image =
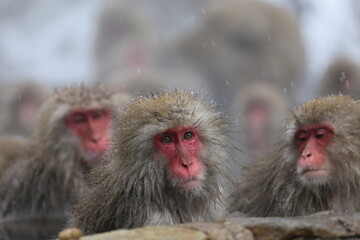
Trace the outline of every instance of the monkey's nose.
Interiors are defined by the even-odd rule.
[[[100,139],[100,137],[96,138],[97,137],[93,137],[89,139],[91,140],[90,141],[94,143],[97,143]]]
[[[307,154],[303,154],[302,157],[306,158],[310,158],[312,155],[312,153],[305,153]]]
[[[191,166],[192,165],[192,161],[190,160],[186,160],[181,162],[181,166],[187,168]]]

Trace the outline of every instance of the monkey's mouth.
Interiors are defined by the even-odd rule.
[[[311,178],[323,177],[327,175],[328,173],[328,171],[324,168],[318,168],[307,166],[297,170],[301,176],[303,176]]]
[[[198,187],[202,185],[203,181],[201,179],[197,178],[191,178],[180,182],[177,186],[180,188],[185,189],[193,189]]]
[[[105,151],[100,152],[96,152],[88,151],[85,156],[85,158],[87,165],[91,168],[95,167],[95,166],[99,165],[100,162],[104,159],[105,155]]]

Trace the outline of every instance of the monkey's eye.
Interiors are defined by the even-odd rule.
[[[316,137],[318,139],[324,138],[327,134],[327,130],[325,129],[318,129],[316,132],[315,138]]]
[[[161,142],[164,143],[168,143],[173,142],[172,138],[169,136],[164,136],[161,138]]]
[[[308,140],[308,133],[306,132],[302,132],[297,136],[296,140],[302,142],[304,142]]]
[[[193,138],[194,135],[193,132],[189,131],[187,132],[185,132],[183,138],[185,139],[189,139]]]
[[[94,119],[98,119],[104,117],[105,117],[106,113],[104,110],[98,109],[100,110],[96,110],[92,112],[92,118]]]
[[[77,124],[83,123],[87,121],[87,119],[86,115],[81,113],[76,113],[78,114],[74,114],[72,118],[73,122]]]

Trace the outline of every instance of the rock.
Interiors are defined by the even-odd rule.
[[[80,239],[83,235],[83,233],[77,228],[69,228],[62,230],[58,235],[58,240],[76,240]]]
[[[183,225],[185,227],[193,229],[204,232],[208,237],[207,239],[216,240],[250,240],[254,240],[253,234],[250,231],[239,225],[236,225],[222,221],[223,222],[213,223],[191,223]]]
[[[81,240],[135,240],[139,239],[150,240],[156,239],[169,240],[187,239],[194,240],[272,240],[302,240],[309,239],[313,240],[320,239],[332,240],[343,239],[360,239],[360,214],[346,215],[335,214],[331,212],[325,212],[308,216],[298,217],[289,217],[283,218],[279,217],[267,218],[255,218],[237,217],[241,214],[233,214],[225,220],[213,223],[190,223],[172,226],[157,226],[147,227],[129,230],[119,230],[105,233],[82,237]]]
[[[225,224],[240,225],[251,231],[254,235],[255,239],[264,240],[274,240],[279,239],[283,240],[288,239],[346,239],[352,238],[353,239],[360,239],[360,214],[348,215],[343,215],[329,214],[327,211],[325,215],[317,214],[310,216],[299,217],[275,218],[232,218],[225,221]]]
[[[154,227],[147,227],[129,230],[123,230],[113,231],[105,233],[92,235],[90,236],[82,237],[81,240],[135,240],[139,239],[146,240],[153,240],[157,239],[170,240],[181,240],[185,239],[198,240],[206,240],[208,239],[205,233],[181,227],[176,227],[168,226],[170,227],[160,226],[156,226]]]

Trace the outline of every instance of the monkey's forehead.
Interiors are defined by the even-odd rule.
[[[51,122],[56,121],[63,118],[67,113],[75,109],[97,108],[101,107],[112,108],[113,104],[111,97],[112,95],[107,92],[103,88],[96,89],[95,87],[81,86],[72,86],[59,90],[49,98],[45,101],[39,110],[37,117],[41,125],[49,121]]]
[[[187,91],[173,91],[167,92],[161,94],[148,97],[143,97],[138,99],[128,106],[127,111],[140,111],[143,113],[149,113],[154,111],[159,113],[161,115],[164,113],[175,113],[186,112],[186,109],[190,110],[194,107],[206,107],[206,108],[210,107],[202,98],[198,97],[192,93]]]
[[[100,102],[111,98],[115,91],[112,91],[108,88],[104,86],[100,85],[81,85],[79,86],[73,86],[60,89],[61,90],[56,90],[55,94],[51,97],[55,102],[59,103],[63,103],[71,105],[88,104],[91,102],[96,101]]]
[[[141,125],[145,124],[160,123],[165,126],[173,126],[180,125],[197,121],[205,121],[210,118],[219,117],[215,110],[214,106],[208,104],[201,98],[196,97],[194,94],[186,91],[173,91],[171,92],[167,92],[161,95],[144,98],[141,98],[130,104],[126,107],[121,118],[125,122],[131,122],[136,125],[136,124]]]
[[[331,96],[320,98],[315,99],[308,102],[295,109],[292,120],[296,122],[297,124],[302,126],[311,124],[320,123],[344,122],[347,119],[351,118],[355,118],[360,120],[360,107],[359,102],[349,96],[335,95]]]

